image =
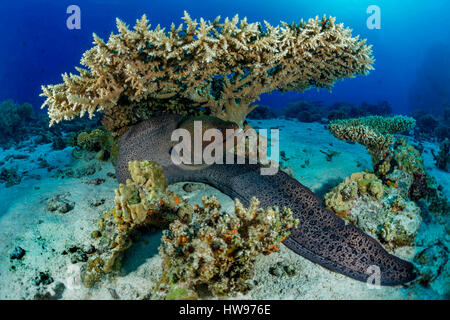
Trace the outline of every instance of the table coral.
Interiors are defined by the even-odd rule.
[[[202,197],[203,207],[194,207],[194,219],[189,223],[184,223],[179,220],[174,221],[163,234],[162,243],[159,249],[163,260],[164,275],[162,281],[175,286],[184,285],[195,290],[205,287],[216,296],[234,295],[240,292],[246,293],[250,288],[248,281],[253,277],[253,266],[257,256],[261,254],[268,254],[279,250],[280,242],[289,235],[289,229],[297,225],[299,220],[293,219],[292,212],[288,209],[269,208],[265,210],[259,207],[259,201],[253,197],[250,202],[249,209],[245,208],[239,200],[235,199],[235,210],[233,214],[221,213],[221,206],[215,197],[210,198]]]
[[[403,116],[386,117],[378,116],[369,116],[360,118],[340,120],[334,120],[330,122],[328,128],[335,137],[341,140],[357,142],[364,145],[372,157],[374,165],[378,163],[383,158],[383,154],[390,150],[391,147],[394,142],[393,134],[399,133],[413,128],[415,124],[415,119]]]
[[[283,91],[294,90],[303,91],[313,87],[328,89],[338,80],[369,72],[373,67],[372,48],[357,36],[352,38],[352,30],[336,23],[333,17],[316,18],[297,24],[273,26],[268,23],[249,23],[246,18],[239,20],[237,15],[232,19],[227,18],[222,22],[218,16],[214,21],[194,20],[185,12],[183,19],[186,23],[176,27],[173,23],[168,31],[158,26],[152,30],[145,15],[138,21],[132,30],[123,22],[117,18],[118,34],[111,34],[107,43],[94,34],[94,47],[84,53],[80,63],[88,69],[76,68],[79,75],[63,73],[63,83],[54,85],[42,86],[42,96],[47,97],[43,106],[49,105],[50,124],[88,113],[91,117],[98,110],[110,115],[107,126],[117,131],[125,125],[133,124],[136,113],[152,113],[153,107],[166,109],[171,100],[179,101],[182,109],[204,107],[214,116],[237,123],[242,128],[246,115],[256,107],[252,103],[263,93],[279,90]],[[152,101],[150,109],[141,109],[135,102],[148,101]],[[170,107],[176,108],[178,103]]]

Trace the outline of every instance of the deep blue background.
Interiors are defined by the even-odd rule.
[[[194,18],[214,19],[217,15],[234,16],[237,12],[242,17],[247,16],[250,22],[267,20],[272,24],[278,24],[280,20],[290,22],[325,14],[334,16],[374,46],[375,70],[369,76],[346,80],[335,85],[333,92],[311,90],[303,94],[292,93],[282,94],[276,93],[263,95],[261,103],[280,108],[290,101],[300,99],[321,100],[327,103],[346,101],[357,103],[365,101],[374,103],[381,100],[389,100],[396,112],[405,113],[421,105],[432,110],[442,109],[442,102],[449,98],[450,77],[449,58],[450,0],[430,0],[426,1],[410,0],[281,0],[274,1],[260,0],[197,1],[165,0],[102,0],[84,1],[46,0],[8,1],[2,0],[0,19],[1,40],[0,65],[0,100],[11,98],[20,103],[31,102],[37,109],[44,100],[39,96],[41,84],[53,84],[61,82],[61,72],[75,72],[74,66],[78,65],[83,52],[91,47],[93,31],[106,39],[111,31],[115,31],[115,18],[118,17],[132,25],[145,12],[153,25],[169,26],[173,20],[178,25],[185,9]],[[67,30],[66,25],[66,9],[71,3],[81,7],[81,30]],[[381,30],[369,30],[366,26],[367,15],[366,8],[374,3],[381,8]]]

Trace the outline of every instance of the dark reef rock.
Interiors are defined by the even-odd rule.
[[[8,188],[21,183],[22,177],[18,172],[17,168],[2,168],[0,171],[0,182],[4,182],[7,189]]]
[[[13,251],[12,251],[10,255],[10,259],[14,259],[18,260],[22,259],[26,252],[24,249],[19,246],[15,247]]]
[[[450,140],[447,138],[441,143],[439,153],[436,155],[432,149],[432,152],[433,156],[437,167],[442,170],[449,172],[450,166]]]
[[[35,277],[33,281],[36,286],[38,286],[42,285],[46,286],[50,284],[54,281],[50,274],[47,272],[39,272],[39,275]]]
[[[283,111],[284,116],[288,119],[296,119],[302,122],[322,122],[322,119],[334,120],[339,119],[344,119],[362,117],[372,115],[388,116],[392,114],[392,106],[386,101],[382,101],[375,104],[371,104],[364,102],[360,106],[345,102],[338,102],[326,107],[320,102],[296,101],[288,104]]]
[[[275,265],[269,268],[269,273],[274,276],[278,277],[287,276],[292,276],[296,274],[296,272],[295,268],[288,264],[286,264],[282,262],[277,262]]]
[[[66,213],[70,211],[74,208],[75,204],[75,203],[66,199],[68,195],[66,194],[59,194],[54,197],[47,200],[46,204],[47,210],[52,211],[52,212],[57,211],[60,213]]]
[[[324,112],[324,108],[320,102],[311,102],[300,100],[301,101],[290,102],[283,110],[283,114],[286,119],[296,119],[302,122],[312,122],[319,121],[323,118]]]
[[[250,119],[257,120],[261,120],[272,119],[277,117],[277,115],[271,108],[266,106],[260,105],[251,112],[248,114],[247,118]]]
[[[7,149],[13,146],[18,146],[24,141],[33,138],[35,144],[41,144],[52,143],[52,147],[56,150],[63,149],[68,145],[64,138],[64,133],[75,132],[99,126],[100,124],[98,119],[92,120],[85,118],[69,122],[64,122],[55,125],[49,128],[49,119],[46,113],[36,112],[30,104],[26,103],[20,104],[16,103],[12,100],[6,100],[0,103],[0,112],[2,115],[0,118],[0,147]]]
[[[448,262],[448,249],[441,244],[437,244],[430,247],[426,248],[417,254],[414,261],[418,266],[420,273],[419,281],[424,285],[428,285],[441,274],[443,269]]]

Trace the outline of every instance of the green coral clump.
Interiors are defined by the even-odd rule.
[[[114,216],[117,225],[129,228],[139,225],[153,225],[161,228],[166,227],[177,218],[184,220],[190,220],[190,207],[178,196],[168,189],[168,182],[163,173],[161,166],[155,162],[151,161],[133,161],[129,163],[129,170],[131,175],[131,179],[127,179],[126,184],[120,184],[118,189],[115,190],[115,200],[116,208]]]
[[[377,116],[370,116],[366,117],[352,119],[334,120],[330,122],[328,128],[335,137],[341,140],[356,142],[365,146],[371,155],[374,164],[378,163],[383,158],[383,154],[389,151],[394,141],[393,135],[411,129],[415,126],[415,121],[413,118],[402,116],[387,117]]]
[[[233,214],[221,213],[221,205],[215,197],[202,197],[203,207],[195,207],[192,221],[188,223],[176,219],[163,234],[162,243],[159,250],[163,260],[164,275],[161,281],[169,285],[186,286],[196,291],[205,288],[215,296],[234,295],[239,292],[247,292],[250,288],[247,281],[253,277],[253,266],[258,255],[278,251],[282,240],[289,235],[288,229],[298,225],[298,220],[293,219],[291,209],[285,208],[280,210],[276,207],[264,209],[259,207],[259,201],[253,197],[250,202],[250,206],[247,210],[239,200],[235,199],[235,209]]]
[[[421,174],[425,172],[425,170],[422,157],[419,151],[410,144],[407,139],[402,137],[396,140],[394,147],[394,158],[398,164],[398,168],[401,168],[401,170],[413,175],[416,173],[421,173]]]
[[[408,195],[408,191],[412,182],[411,177],[404,172],[396,169],[392,175],[392,181],[398,177],[404,184],[399,184],[395,183],[389,187],[383,184],[382,180],[373,174],[364,172],[358,173],[354,173],[342,183],[325,195],[325,204],[327,208],[342,217],[346,222],[357,226],[365,232],[381,242],[387,249],[391,250],[399,247],[412,245],[417,234],[421,223],[420,209],[414,202],[409,200]]]
[[[117,158],[119,150],[119,139],[115,137],[109,132],[101,128],[97,128],[87,132],[85,131],[79,133],[73,141],[73,145],[79,148],[73,150],[72,155],[76,158],[83,158],[86,152],[95,152],[95,158],[98,160],[105,161],[111,159],[114,163]]]
[[[325,195],[325,204],[327,208],[333,211],[342,217],[347,215],[347,212],[351,209],[353,204],[352,201],[365,194],[366,194],[380,200],[384,193],[383,184],[374,174],[366,172],[357,172],[359,173],[354,173],[330,192]]]

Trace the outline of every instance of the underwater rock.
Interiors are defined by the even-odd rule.
[[[99,185],[104,183],[105,181],[106,180],[101,178],[97,178],[95,179],[91,179],[84,182],[85,184],[92,185]]]
[[[438,277],[442,273],[444,268],[448,262],[448,257],[449,253],[447,248],[439,243],[426,248],[421,251],[415,256],[414,261],[417,265],[420,273],[419,281],[424,285],[428,285]]]
[[[325,203],[326,207],[336,213],[346,221],[357,226],[365,232],[377,239],[389,250],[403,246],[413,245],[421,223],[420,209],[413,201],[409,201],[406,195],[409,186],[407,184],[404,189],[397,185],[393,186],[387,186],[383,185],[382,181],[373,174],[362,172],[360,173],[354,173],[330,192],[325,195]]]
[[[440,145],[440,149],[438,154],[436,155],[433,150],[431,150],[437,167],[447,172],[449,172],[450,168],[450,141],[447,137]]]
[[[412,116],[416,121],[417,125],[417,129],[429,134],[433,132],[439,124],[438,119],[437,119],[431,114],[430,114],[423,110],[417,110],[412,112]]]
[[[60,282],[61,281],[56,281],[44,288],[40,286],[34,294],[33,299],[36,300],[57,300],[62,298],[64,292],[66,287],[65,287],[64,283]]]
[[[283,114],[286,119],[296,119],[301,122],[308,122],[306,123],[315,122],[319,122],[322,118],[324,113],[323,109],[325,108],[319,103],[309,102],[308,101],[300,100],[301,101],[290,102],[283,110]]]
[[[274,276],[278,277],[287,276],[292,276],[296,274],[296,272],[295,268],[288,264],[286,264],[282,262],[277,262],[275,265],[269,268],[269,273]]]
[[[50,284],[54,281],[48,271],[44,272],[39,272],[39,274],[34,278],[33,282],[36,286],[40,286],[41,285],[46,286]]]
[[[74,264],[78,263],[79,262],[84,262],[88,261],[88,257],[86,253],[81,250],[78,250],[72,254],[70,258],[71,263]]]
[[[73,201],[70,201],[66,199],[69,195],[67,194],[59,194],[54,197],[47,200],[46,203],[47,210],[52,212],[57,211],[60,213],[66,213],[70,211],[74,208],[75,204]]]
[[[10,259],[15,259],[20,260],[26,253],[26,251],[22,248],[19,246],[18,246],[14,248],[14,249],[10,254]]]
[[[58,169],[55,175],[57,177],[63,178],[67,177],[72,178],[81,178],[86,176],[90,176],[101,170],[101,166],[97,163],[92,163],[91,161],[83,159],[79,159],[70,167],[62,169]]]
[[[94,199],[90,200],[89,205],[92,207],[96,207],[100,206],[104,204],[106,200],[102,198],[103,199]]]
[[[12,186],[20,184],[22,180],[22,176],[20,175],[19,174],[17,168],[13,167],[9,168],[2,168],[0,171],[0,182],[5,182],[5,187],[8,188],[12,187]]]
[[[120,300],[120,296],[117,293],[115,289],[111,288],[107,288],[109,293],[110,293],[111,298],[115,300]]]
[[[249,113],[247,116],[248,119],[259,120],[264,120],[277,118],[277,114],[269,107],[261,105],[259,105],[259,106]]]
[[[336,156],[340,154],[341,153],[335,150],[330,150],[326,151],[320,150],[320,152],[326,155],[326,161],[331,162],[334,156]]]
[[[200,190],[204,189],[203,185],[202,185],[198,183],[185,183],[182,187],[184,191],[189,193]]]

